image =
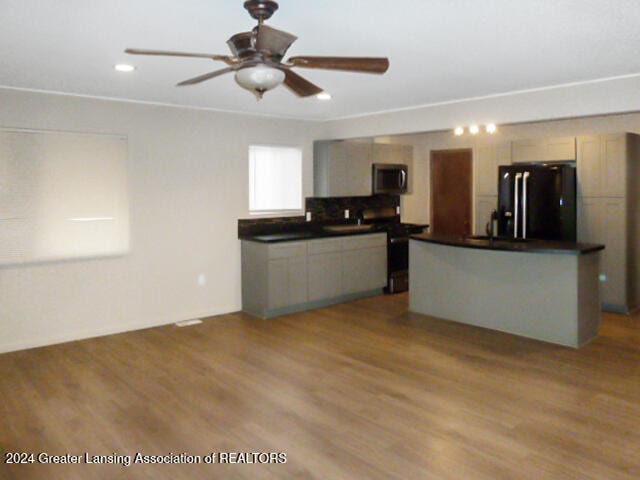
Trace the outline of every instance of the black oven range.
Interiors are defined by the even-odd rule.
[[[386,231],[387,235],[387,282],[386,293],[397,293],[407,291],[409,284],[409,274],[408,270],[409,258],[409,238],[410,234],[422,233],[429,225],[422,224],[402,223],[400,217],[395,208],[391,207],[366,209],[359,213],[359,220],[364,224],[374,225],[376,231]]]

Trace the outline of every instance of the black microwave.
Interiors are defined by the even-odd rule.
[[[372,194],[403,194],[407,192],[408,178],[408,168],[406,164],[373,164],[372,171]]]

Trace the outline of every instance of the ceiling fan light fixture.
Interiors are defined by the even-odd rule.
[[[236,82],[242,87],[255,93],[260,97],[265,92],[271,90],[281,84],[285,79],[285,74],[282,70],[264,65],[256,65],[254,66],[240,69],[236,72],[235,77]]]
[[[317,93],[316,97],[318,100],[325,101],[331,100],[332,98],[331,94],[327,92],[322,92],[318,94]]]

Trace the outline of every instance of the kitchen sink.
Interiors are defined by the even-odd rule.
[[[356,232],[369,231],[373,229],[373,225],[362,225],[349,224],[345,225],[326,225],[322,227],[323,230],[328,232],[335,233],[345,233]]]

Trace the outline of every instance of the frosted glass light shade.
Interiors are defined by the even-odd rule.
[[[281,70],[263,65],[255,65],[257,66],[240,69],[236,72],[235,79],[238,84],[244,88],[252,91],[261,93],[273,89],[283,82],[285,78],[285,73]]]

